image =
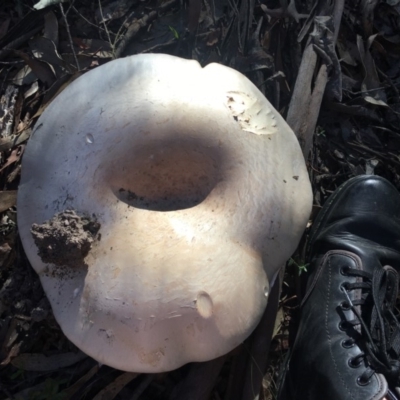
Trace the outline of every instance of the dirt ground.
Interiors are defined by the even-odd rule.
[[[115,58],[141,53],[160,52],[197,60],[203,65],[216,62],[231,66],[248,76],[285,118],[298,137],[305,156],[314,192],[314,204],[311,222],[325,200],[336,187],[352,176],[363,174],[382,175],[400,189],[400,0],[193,0],[68,0],[62,3],[43,0],[34,8],[35,0],[2,0],[0,7],[0,320],[0,399],[66,400],[95,399],[152,399],[229,400],[274,399],[280,364],[288,348],[289,322],[299,302],[301,281],[306,275],[307,266],[303,257],[304,241],[287,266],[271,348],[266,363],[254,365],[248,359],[248,342],[225,357],[207,365],[188,365],[170,373],[153,375],[125,373],[97,363],[77,350],[63,335],[54,318],[39,281],[26,258],[19,239],[16,221],[16,203],[22,156],[35,122],[55,96],[72,81],[86,72]],[[243,389],[246,372],[252,368],[259,373],[259,391],[249,394]],[[204,388],[193,393],[190,388],[194,381]]]

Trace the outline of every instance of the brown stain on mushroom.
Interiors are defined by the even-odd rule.
[[[108,345],[112,345],[113,342],[115,338],[113,331],[110,329],[99,329],[98,331],[98,335],[102,337]]]
[[[274,134],[278,132],[277,123],[273,110],[265,108],[265,104],[260,102],[258,98],[241,91],[228,91],[226,95],[225,103],[234,120],[239,124],[242,130],[259,135],[264,134]]]
[[[112,272],[113,270],[113,279],[119,278],[118,277],[121,272],[121,268],[117,267],[113,267]]]
[[[188,335],[194,337],[195,335],[195,327],[193,323],[190,324],[186,326],[186,331]]]
[[[160,364],[160,363],[162,359],[165,355],[165,347],[159,347],[151,351],[146,351],[142,348],[139,352],[138,356],[141,363],[150,365],[153,367],[155,367]]]

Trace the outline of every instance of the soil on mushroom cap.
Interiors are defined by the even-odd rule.
[[[41,224],[33,224],[31,230],[35,243],[38,248],[38,254],[44,263],[50,263],[59,266],[66,266],[75,268],[86,267],[84,259],[88,254],[94,242],[99,239],[98,232],[101,226],[97,221],[95,216],[90,217],[85,215],[80,216],[73,210],[67,210],[54,215],[52,219]]]

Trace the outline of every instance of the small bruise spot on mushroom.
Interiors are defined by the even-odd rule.
[[[261,104],[257,98],[243,92],[237,91],[231,91],[226,94],[226,104],[235,121],[238,122],[243,131],[253,133],[259,135],[269,134],[270,135],[278,132],[277,123],[274,113],[269,109],[265,109],[265,103]]]
[[[197,297],[196,302],[197,310],[202,317],[206,319],[211,317],[213,313],[213,302],[209,294],[205,292],[200,292]]]
[[[103,337],[106,342],[108,345],[112,345],[113,342],[115,338],[114,335],[113,331],[110,329],[99,329],[98,334],[99,336]]]
[[[58,266],[66,266],[75,268],[80,267],[86,267],[84,259],[88,254],[93,244],[98,237],[97,235],[101,225],[97,221],[95,216],[89,217],[84,215],[80,216],[73,210],[67,210],[60,213],[55,214],[53,218],[41,224],[34,223],[31,228],[31,233],[38,250],[38,254],[44,263],[49,263]]]
[[[165,347],[161,347],[157,348],[152,351],[147,351],[143,349],[139,352],[139,358],[142,363],[151,365],[152,367],[156,367],[160,362],[165,355]]]
[[[186,331],[189,336],[194,337],[196,332],[195,327],[193,323],[189,324],[186,328]]]

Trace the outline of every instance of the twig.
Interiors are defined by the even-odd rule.
[[[141,19],[135,20],[129,27],[126,33],[120,42],[115,52],[115,59],[120,57],[130,41],[134,38],[141,28],[146,26],[157,17],[158,13],[155,11],[151,11],[148,15],[144,15]]]
[[[110,44],[113,58],[117,58],[115,56],[115,47],[111,40],[110,33],[106,24],[106,22],[104,18],[101,2],[101,0],[98,0],[99,9],[101,18],[106,34],[108,38],[109,44]]]
[[[59,4],[59,5],[63,18],[66,28],[70,45],[75,61],[77,68],[78,71],[80,71],[80,68],[77,56],[75,51],[74,46],[71,35],[68,22],[64,10],[62,3]]]
[[[308,121],[309,127],[312,127],[312,131],[311,129],[308,130],[308,134],[303,137],[304,141],[303,154],[307,157],[312,146],[313,136],[318,119],[322,101],[325,90],[326,85],[328,81],[328,74],[327,67],[324,63],[320,68],[316,79],[314,88],[309,105],[308,117]]]
[[[24,34],[22,35],[16,39],[10,42],[0,50],[0,60],[2,60],[8,56],[11,52],[19,47],[28,40],[35,34],[43,28],[39,26]]]
[[[103,28],[102,28],[98,25],[94,23],[89,20],[83,15],[80,13],[78,9],[74,6],[72,8],[75,13],[87,23],[92,26],[97,28],[103,31],[105,29]]]
[[[148,14],[143,16],[141,19],[135,19],[129,27],[127,31],[121,40],[114,54],[114,58],[118,58],[120,57],[130,41],[134,38],[141,28],[146,26],[155,19],[160,13],[165,12],[169,10],[178,3],[178,0],[167,0],[157,8],[157,11],[152,11]],[[115,39],[113,49],[119,39],[121,31],[134,12],[131,12],[122,24],[117,33]]]
[[[308,127],[308,115],[312,94],[311,90],[314,72],[317,60],[317,55],[311,43],[310,42],[304,51],[297,78],[291,99],[286,120],[296,134],[305,155],[304,147],[306,140],[303,133]]]

